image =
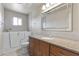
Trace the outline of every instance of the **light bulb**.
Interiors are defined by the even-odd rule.
[[[42,7],[42,10],[45,10],[46,8],[46,6],[44,4]]]
[[[46,3],[46,7],[49,7],[50,5],[50,3]]]

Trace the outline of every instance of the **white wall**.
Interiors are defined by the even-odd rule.
[[[49,35],[54,36],[61,37],[69,39],[78,40],[79,40],[79,4],[73,4],[73,31],[69,32],[61,32],[47,31],[43,31],[41,28],[41,19],[40,15],[37,17],[32,17],[32,14],[31,16],[31,20],[30,21],[31,25],[30,28],[31,26],[30,30],[32,31],[32,34],[39,34],[47,36],[51,36]],[[40,13],[39,10],[38,12]],[[35,11],[36,11],[36,10],[35,9]]]
[[[41,6],[40,6],[37,8],[32,10],[32,11],[29,15],[29,29],[32,33],[36,33],[37,34],[41,33]]]
[[[3,27],[4,15],[4,9],[1,3],[0,4],[0,56],[2,52],[2,41],[3,43],[2,39],[2,35]]]
[[[4,27],[4,31],[8,29],[12,29],[9,31],[27,31],[28,29],[28,15],[16,12],[8,10],[9,9],[4,9],[4,18],[5,16],[4,24],[5,22]],[[14,16],[22,18],[22,26],[13,26],[12,23],[12,19]]]

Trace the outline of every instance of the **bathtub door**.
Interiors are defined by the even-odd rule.
[[[19,35],[20,45],[21,47],[22,40],[23,42],[25,38],[25,34],[24,33],[26,32],[19,32]]]
[[[17,32],[10,32],[10,36],[11,44],[11,48],[19,47],[20,45],[19,33]]]

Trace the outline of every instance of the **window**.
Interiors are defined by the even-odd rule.
[[[17,25],[15,26],[19,25],[22,25],[22,19],[17,17],[13,17],[13,25]]]

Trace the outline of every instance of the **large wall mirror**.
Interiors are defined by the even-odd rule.
[[[72,31],[72,4],[70,3],[67,4],[66,2],[65,4],[61,4],[57,6],[46,12],[42,14],[42,28],[43,30],[47,30],[60,31]]]

